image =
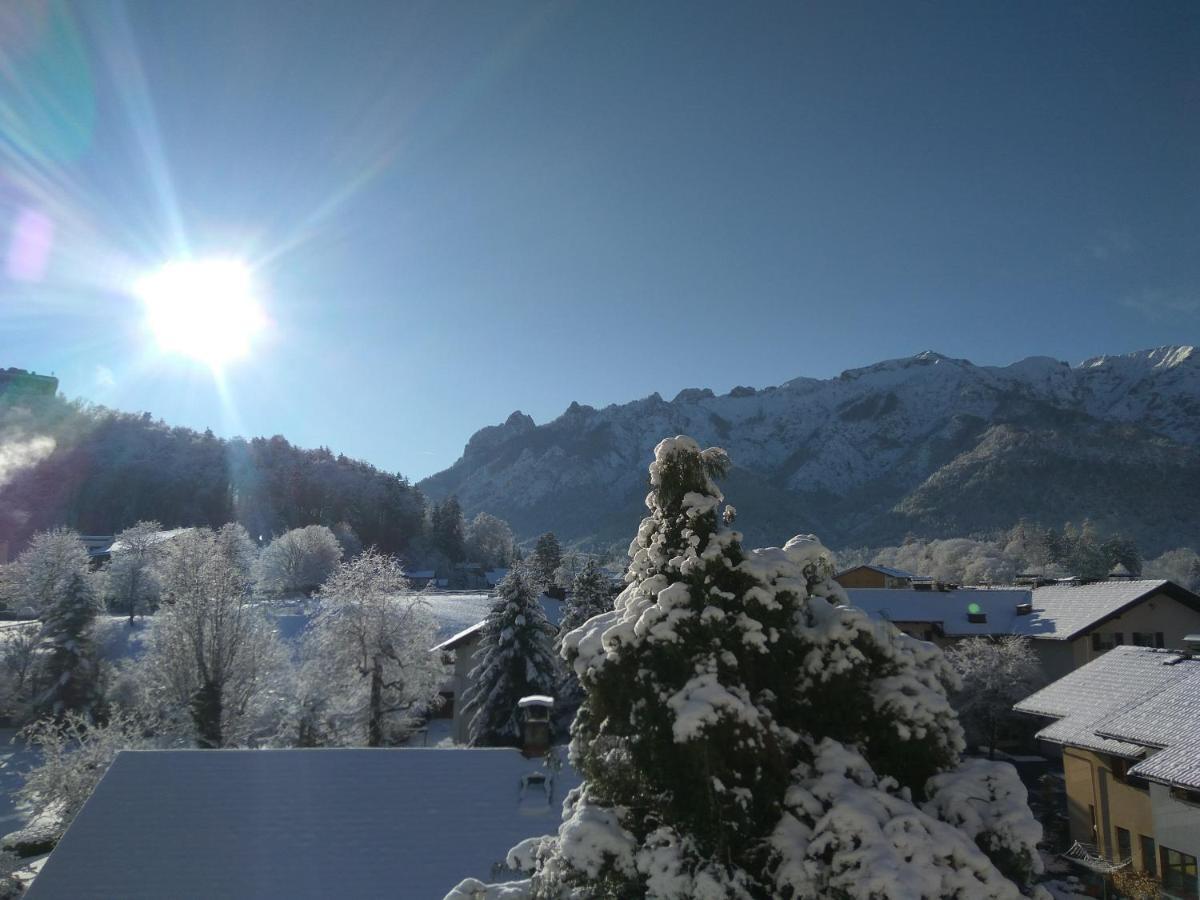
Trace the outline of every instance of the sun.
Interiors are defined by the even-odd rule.
[[[133,286],[134,293],[144,304],[149,327],[162,351],[181,355],[207,364],[215,370],[220,370],[230,363],[248,355],[257,336],[265,326],[266,320],[255,294],[251,269],[237,259],[196,259],[170,262],[138,279]]]

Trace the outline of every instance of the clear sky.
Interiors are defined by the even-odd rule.
[[[598,406],[691,387],[766,386],[930,349],[992,365],[1041,354],[1070,360],[1200,339],[1200,5],[1193,2],[750,3],[672,2],[306,2],[302,0],[88,0],[77,5],[29,0],[0,10],[0,364],[56,372],[66,394],[227,435],[283,434],[302,446],[325,445],[417,479],[451,464],[472,432],[520,408],[544,423],[574,400]],[[130,285],[144,272],[184,255],[244,258],[268,320],[250,356],[214,375],[204,364],[158,351]]]

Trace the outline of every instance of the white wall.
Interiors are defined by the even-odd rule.
[[[1150,788],[1156,840],[1160,847],[1164,846],[1200,859],[1200,806],[1180,802],[1170,797],[1168,787],[1157,783],[1151,783]]]

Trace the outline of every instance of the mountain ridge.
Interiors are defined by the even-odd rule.
[[[541,425],[520,411],[475,433],[454,465],[419,483],[433,500],[456,493],[469,514],[482,509],[508,519],[523,537],[551,529],[567,540],[607,543],[631,534],[640,518],[647,458],[658,439],[681,432],[728,449],[735,467],[725,489],[731,501],[766,523],[752,538],[776,543],[809,528],[834,544],[895,542],[909,533],[942,538],[949,527],[974,531],[1014,524],[1021,516],[1050,525],[1088,517],[1115,530],[1132,521],[1146,549],[1200,542],[1200,512],[1173,515],[1169,529],[1155,531],[1153,510],[1178,507],[1179,489],[1200,484],[1200,354],[1189,344],[1092,357],[1075,366],[1047,357],[1029,357],[1004,366],[980,366],[930,350],[845,371],[829,379],[799,377],[769,388],[736,387],[721,396],[706,388],[685,388],[668,402],[658,394],[598,409],[573,402],[561,415]],[[1054,484],[1056,476],[1077,489],[1050,508],[1023,490],[1023,482]],[[1078,475],[1090,465],[1105,476],[1092,485]],[[967,495],[989,505],[972,512],[961,508]]]

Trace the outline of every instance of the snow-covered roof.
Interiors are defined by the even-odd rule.
[[[1038,733],[1038,737],[1053,743],[1075,746],[1128,758],[1139,758],[1145,753],[1140,733],[1135,741],[1115,739],[1096,732],[1109,733],[1109,721],[1119,721],[1118,716],[1166,690],[1196,669],[1189,663],[1180,664],[1185,657],[1177,651],[1122,645],[1115,648],[1031,695],[1014,706],[1017,711],[1056,719]],[[1133,732],[1120,732],[1126,737],[1134,737]]]
[[[1029,627],[1024,621],[1031,616],[1017,616],[1017,605],[1030,602],[1030,591],[1017,589],[960,589],[945,591],[898,590],[874,588],[846,588],[850,603],[875,618],[884,618],[894,622],[904,622],[938,624],[947,636],[987,635],[1019,633],[1018,626],[1034,632],[1040,629]],[[984,621],[972,621],[969,615],[976,612],[983,613]]]
[[[485,617],[495,600],[486,593],[481,591],[472,593],[429,593],[421,595],[429,604],[437,626],[437,636],[439,640],[445,640],[467,628],[473,626]]]
[[[521,698],[518,702],[518,708],[525,708],[533,706],[554,706],[554,699],[546,695],[529,695]]]
[[[441,897],[466,876],[490,881],[492,869],[520,840],[557,830],[563,797],[580,782],[568,764],[552,775],[539,763],[509,749],[399,749],[391,750],[300,750],[128,751],[120,753],[31,886],[29,900],[250,897],[326,898]],[[553,782],[524,778],[535,770]]]
[[[1164,593],[1200,612],[1200,597],[1167,580],[1120,580],[1079,585],[1053,585],[1031,589],[958,589],[947,591],[930,591],[847,588],[852,604],[871,615],[899,622],[920,622],[940,625],[947,636],[1017,634],[1036,639],[1070,640],[1114,617],[1145,598],[1157,593]],[[968,610],[984,614],[985,621],[973,622],[968,619]],[[1020,615],[1017,609],[1018,604],[1030,604],[1030,611]]]
[[[1048,632],[1029,636],[1061,640],[1068,640],[1123,612],[1129,607],[1151,594],[1162,592],[1200,612],[1200,597],[1169,581],[1163,580],[1130,580],[1122,579],[1075,585],[1058,583],[1033,589],[1033,613],[1051,627]]]
[[[446,635],[443,629],[439,628],[438,635],[444,639],[431,649],[435,651],[442,650],[452,650],[459,646],[482,628],[487,615],[495,601],[495,597],[484,595],[486,600],[479,612],[476,620],[456,632]],[[561,621],[563,613],[563,601],[553,598],[546,594],[542,594],[539,599],[547,618],[551,624],[557,627]]]
[[[1132,773],[1146,778],[1200,790],[1200,660],[1182,657],[1174,667],[1178,672],[1178,678],[1169,686],[1097,724],[1095,730],[1103,736],[1122,739],[1155,748],[1163,748],[1135,767]]]
[[[194,530],[190,527],[184,527],[175,529],[161,530],[153,533],[150,539],[150,543],[155,544],[170,540],[182,534]],[[119,539],[113,541],[107,549],[108,553],[121,553],[125,548],[125,543]]]
[[[854,566],[837,573],[835,578],[846,573],[860,569],[868,569],[891,577],[909,579],[919,577],[914,574],[906,571],[891,567],[875,564],[863,564],[865,565]]]

